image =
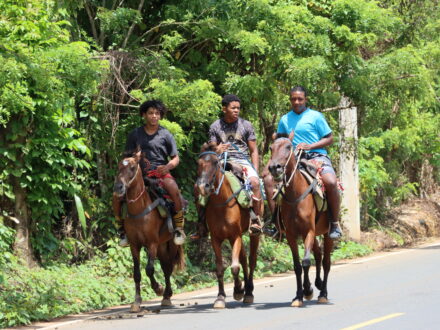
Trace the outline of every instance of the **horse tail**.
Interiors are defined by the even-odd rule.
[[[177,247],[177,252],[175,256],[174,261],[175,269],[177,270],[181,270],[185,269],[185,259],[184,250],[182,246],[180,245],[178,246]]]

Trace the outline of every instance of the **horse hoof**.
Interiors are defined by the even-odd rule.
[[[301,307],[303,306],[303,302],[297,299],[295,300],[291,303],[291,307]]]
[[[311,262],[310,259],[303,259],[302,262],[302,267],[309,267],[311,266]]]
[[[131,313],[137,313],[141,311],[141,304],[139,303],[134,303],[131,305],[130,312]]]
[[[234,300],[239,301],[241,301],[243,299],[244,295],[244,293],[235,293],[234,291],[233,296]]]
[[[318,303],[323,304],[327,304],[329,302],[327,297],[318,297]]]
[[[313,290],[311,290],[310,294],[304,296],[305,299],[309,301],[310,300],[313,298]]]
[[[161,302],[161,306],[167,307],[172,306],[172,304],[171,299],[167,298],[163,298]]]
[[[216,309],[224,309],[226,307],[225,300],[224,298],[217,298],[215,302],[214,303],[213,307]]]
[[[254,296],[250,295],[246,295],[244,298],[243,303],[248,304],[252,304],[254,301]]]
[[[162,296],[164,292],[164,289],[162,285],[157,285],[159,286],[155,289],[154,290],[157,296]]]

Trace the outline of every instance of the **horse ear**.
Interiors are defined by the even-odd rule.
[[[289,135],[289,138],[292,142],[294,138],[294,130],[292,130]]]
[[[205,152],[208,148],[209,147],[208,143],[205,142],[201,147],[200,152],[200,153]]]
[[[133,155],[137,162],[138,161],[141,159],[142,154],[142,150],[141,150],[139,145],[138,145]]]

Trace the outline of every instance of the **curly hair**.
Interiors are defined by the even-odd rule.
[[[139,108],[139,115],[141,116],[148,111],[149,108],[153,108],[159,111],[160,113],[161,119],[164,118],[164,117],[168,110],[163,103],[159,100],[149,100],[145,102],[141,104],[141,105]]]

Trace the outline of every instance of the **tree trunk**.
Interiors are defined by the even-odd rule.
[[[14,204],[15,217],[20,221],[16,226],[16,237],[14,245],[14,251],[16,255],[20,258],[30,267],[35,267],[37,264],[34,258],[33,253],[32,247],[30,241],[30,226],[31,222],[29,216],[29,214],[26,202],[26,190],[21,187],[19,178],[13,176],[11,182],[12,180],[13,189],[15,197],[15,206]]]

